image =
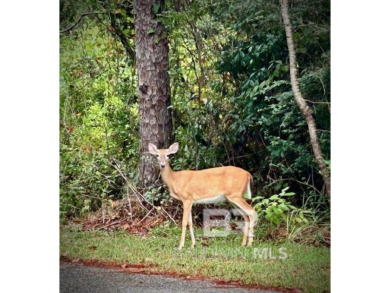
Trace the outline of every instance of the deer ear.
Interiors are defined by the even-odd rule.
[[[170,146],[168,150],[168,154],[173,154],[177,152],[179,147],[179,144],[176,142]]]
[[[154,144],[150,143],[148,145],[149,154],[150,153],[154,155],[157,155],[158,154],[158,150],[156,146]]]

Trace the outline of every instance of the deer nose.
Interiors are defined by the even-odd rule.
[[[165,163],[160,163],[160,167],[163,168],[165,167]]]

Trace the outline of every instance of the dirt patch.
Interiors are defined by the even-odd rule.
[[[179,278],[183,280],[205,280],[210,281],[215,283],[217,288],[235,288],[233,287],[251,289],[269,290],[281,292],[298,293],[303,292],[299,289],[255,285],[242,284],[240,281],[227,281],[222,279],[207,277],[199,275],[193,276],[189,276],[182,273],[177,272],[173,271],[166,271],[162,272],[156,269],[157,265],[151,264],[148,265],[144,264],[128,264],[126,263],[121,265],[119,264],[92,259],[88,260],[78,259],[70,259],[66,257],[62,256],[59,263],[79,263],[84,265],[89,266],[113,269],[121,272],[130,274],[134,273],[138,273],[146,275],[159,275],[171,277]]]

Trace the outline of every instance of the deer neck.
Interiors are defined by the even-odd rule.
[[[164,182],[168,187],[170,189],[171,189],[173,181],[174,173],[175,173],[171,168],[169,164],[170,163],[167,163],[164,168],[160,169],[160,171],[162,178]]]

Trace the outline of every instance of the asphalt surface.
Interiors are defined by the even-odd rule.
[[[276,292],[270,291],[232,287],[218,287],[217,284],[210,281],[198,280],[183,280],[179,278],[168,277],[159,275],[129,274],[112,269],[96,267],[86,266],[76,263],[64,263],[60,265],[60,293],[67,293],[92,292],[96,293],[127,292],[194,292],[221,293],[219,292],[236,293],[247,292],[260,293]]]

